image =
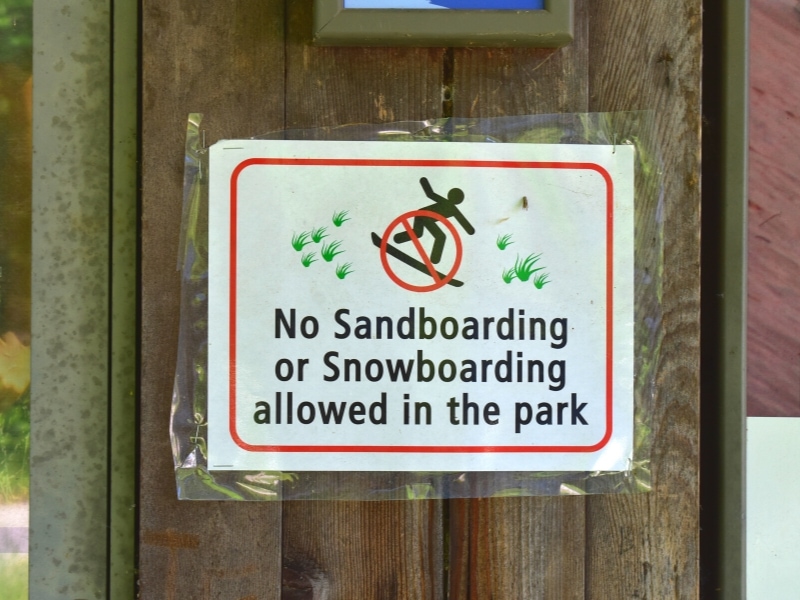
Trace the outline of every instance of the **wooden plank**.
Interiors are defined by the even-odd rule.
[[[296,597],[311,599],[385,598],[444,599],[442,501],[357,502],[318,501],[285,502],[283,518],[284,600]]]
[[[645,7],[622,0],[591,4],[590,21],[590,109],[594,111],[617,111],[647,109],[654,111],[656,140],[660,152],[664,224],[663,325],[664,339],[656,376],[658,393],[653,403],[652,493],[633,496],[597,496],[587,500],[587,598],[690,598],[698,596],[699,372],[699,242],[700,220],[699,156],[700,109],[701,1],[691,0],[668,4],[650,3]]]
[[[699,0],[684,0],[678,15],[657,6],[634,9],[621,0],[597,5],[580,0],[577,24],[591,29],[565,51],[317,48],[310,47],[310,1],[277,2],[244,2],[233,15],[218,7],[171,0],[144,3],[144,144],[142,424],[143,431],[141,576],[143,597],[277,597],[277,531],[282,531],[284,598],[445,598],[442,515],[450,514],[451,598],[518,597],[672,597],[697,596],[697,355],[698,260]],[[537,112],[580,111],[593,110],[656,109],[658,138],[664,142],[667,254],[664,321],[668,339],[659,372],[659,387],[669,391],[659,404],[654,425],[658,439],[654,452],[655,493],[636,497],[504,499],[439,502],[286,502],[281,517],[274,505],[250,503],[177,503],[166,431],[172,372],[162,366],[174,362],[178,296],[173,249],[177,246],[184,125],[187,111],[206,112],[210,140],[278,129],[422,119],[451,113],[456,116],[491,116]]]
[[[450,529],[451,533],[449,599],[514,598],[563,600],[584,599],[583,579],[584,565],[584,498],[574,497],[511,498],[456,500],[450,502]]]
[[[453,73],[452,77],[453,117],[496,117],[514,115],[584,112],[588,109],[588,82],[587,77],[589,61],[588,46],[588,0],[575,0],[574,15],[575,39],[571,44],[559,49],[537,48],[461,48],[453,50]]]
[[[755,0],[751,3],[750,88],[750,167],[749,194],[747,343],[748,359],[748,416],[800,417],[800,341],[796,333],[800,328],[800,309],[792,299],[800,294],[800,256],[796,241],[800,235],[800,210],[796,198],[800,183],[797,172],[798,153],[796,143],[800,130],[800,111],[796,105],[800,92],[800,64],[794,59],[800,52],[800,7],[792,0]]]
[[[142,209],[141,470],[140,495],[140,580],[141,598],[280,598],[280,504],[177,501],[168,429],[176,352],[180,278],[175,269],[181,213],[184,142],[188,112],[204,112],[209,144],[221,138],[242,136],[283,126],[283,45],[284,3],[279,0],[241,0],[234,9],[227,3],[198,3],[181,0],[145,0],[142,5],[143,31]]]
[[[442,599],[444,591],[442,501],[392,502],[300,501],[284,503],[283,517],[284,598],[328,598],[332,599],[383,598]],[[311,46],[311,0],[287,2],[286,123],[289,129],[427,119],[440,116],[442,108],[441,87],[444,51],[440,49],[386,48],[339,48]],[[375,475],[370,479],[376,488],[385,487],[382,475]],[[334,485],[336,478],[319,475],[321,486]]]
[[[434,48],[352,48],[316,47],[311,45],[312,20],[312,0],[299,0],[288,3],[286,74],[286,128],[326,127],[360,123],[378,123],[435,118],[441,115],[441,87],[444,50]]]
[[[584,597],[584,522],[585,504],[582,497],[546,498],[498,498],[489,500],[459,499],[450,501],[450,599],[478,599],[491,597],[564,599]],[[589,105],[588,92],[588,1],[577,0],[575,4],[575,42],[559,50],[527,48],[497,49],[455,49],[452,89],[454,117],[489,117],[586,111]]]

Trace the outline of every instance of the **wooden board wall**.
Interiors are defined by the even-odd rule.
[[[700,0],[659,3],[576,0],[576,41],[564,49],[472,49],[320,48],[311,46],[311,0],[250,0],[195,2],[188,0],[143,0],[142,311],[140,569],[141,598],[322,599],[449,599],[692,598],[698,595],[699,253]],[[653,109],[661,155],[665,252],[663,308],[664,348],[657,373],[658,391],[654,421],[653,493],[633,496],[394,502],[307,502],[267,503],[177,502],[167,430],[177,341],[179,278],[175,268],[180,219],[184,132],[188,112],[204,112],[209,141],[278,129],[431,118]]]

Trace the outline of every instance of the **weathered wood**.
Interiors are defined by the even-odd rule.
[[[144,1],[142,319],[142,398],[141,575],[143,598],[182,597],[335,598],[688,598],[697,596],[698,310],[700,0],[642,6],[621,0],[598,3],[576,1],[576,43],[562,50],[319,48],[311,47],[311,0],[241,0],[233,9],[225,3],[197,4],[184,0]],[[180,503],[175,496],[167,429],[176,343],[179,279],[174,270],[179,224],[186,113],[205,112],[209,143],[223,137],[248,136],[272,130],[423,119],[442,116],[471,117],[573,111],[609,111],[652,108],[662,164],[665,233],[664,346],[657,373],[659,394],[654,417],[653,494],[626,497],[457,500],[446,502],[288,502],[283,505],[248,503]],[[281,580],[279,551],[283,556],[283,590]]]
[[[450,529],[451,533],[449,599],[513,598],[565,600],[584,598],[583,576],[584,568],[584,523],[585,503],[583,497],[549,497],[545,498],[506,498],[459,500],[450,502]]]
[[[209,144],[221,138],[240,136],[283,126],[283,41],[284,1],[242,0],[234,8],[228,3],[198,3],[185,0],[143,1],[142,240],[142,322],[140,540],[140,581],[142,598],[280,598],[280,528],[281,508],[279,504],[177,501],[168,429],[176,353],[180,278],[175,269],[181,216],[184,142],[188,112],[204,112]]]
[[[584,499],[570,498],[500,498],[489,500],[451,500],[450,505],[451,572],[450,579],[450,599],[477,599],[490,597],[567,599],[584,597]],[[571,112],[586,112],[588,108],[588,2],[578,0],[575,4],[575,40],[571,45],[557,50],[524,48],[502,49],[455,49],[452,88],[454,117],[484,117]]]
[[[800,235],[800,210],[796,198],[800,183],[797,171],[797,140],[800,135],[800,112],[796,103],[800,92],[800,65],[793,57],[800,55],[800,8],[794,0],[755,0],[751,3],[750,86],[750,116],[748,260],[747,350],[748,354],[747,407],[748,416],[800,417],[800,340],[797,333],[800,328],[800,313],[794,300],[800,293],[800,257],[797,250],[797,240]]]
[[[287,3],[286,96],[286,128],[328,127],[359,123],[377,123],[434,118],[441,115],[441,91],[444,50],[432,48],[375,48],[317,47],[311,46],[312,0],[296,0]]]
[[[699,375],[699,247],[700,203],[699,168],[701,21],[701,1],[689,0],[668,4],[651,3],[646,7],[622,0],[591,4],[590,19],[590,110],[597,111],[653,110],[664,201],[663,344],[657,371],[657,395],[653,403],[653,445],[652,458],[653,492],[647,495],[590,497],[587,502],[587,598],[690,598],[698,595]]]
[[[297,501],[284,503],[284,572],[291,575],[284,579],[284,593],[286,597],[299,588],[312,588],[315,594],[296,597],[342,599],[359,598],[393,599],[397,598],[444,599],[444,587],[441,501],[379,502]]]
[[[559,49],[531,48],[459,48],[453,50],[453,78],[452,83],[453,117],[495,117],[515,115],[586,112],[588,105],[588,71],[589,65],[588,42],[588,1],[575,0],[575,39],[571,44]]]
[[[283,514],[284,597],[341,599],[360,598],[392,599],[396,598],[443,599],[442,502],[335,502],[286,502]],[[286,127],[291,128],[309,128],[351,124],[419,120],[440,116],[443,49],[311,47],[311,1],[293,1],[287,3],[286,88]],[[373,487],[385,488],[382,475],[372,476]],[[307,594],[311,588],[316,595]]]
[[[656,444],[653,451],[655,493],[646,496],[590,498],[586,520],[586,563],[571,571],[567,564],[557,574],[570,582],[572,587],[552,585],[554,596],[580,595],[586,571],[586,594],[593,597],[619,597],[627,593],[648,598],[697,595],[698,377],[699,233],[699,88],[700,26],[699,3],[685,3],[678,19],[672,11],[651,6],[645,11],[626,3],[593,4],[588,22],[591,39],[588,75],[572,72],[562,80],[557,70],[569,71],[561,56],[532,51],[526,58],[520,50],[457,51],[454,84],[454,116],[496,116],[526,112],[599,111],[654,109],[657,139],[662,141],[668,207],[676,216],[665,231],[665,343],[659,375],[660,389],[669,391],[670,403],[660,402],[654,417]],[[566,555],[575,556],[575,542],[582,544],[583,529],[564,531],[554,522],[550,531],[540,523],[538,512],[549,500],[529,499],[519,501],[524,508],[515,520],[506,514],[508,500],[498,500],[482,514],[480,501],[454,501],[451,505],[451,523],[453,576],[450,583],[453,597],[484,597],[491,593],[520,597],[547,597],[548,592],[529,588],[530,596],[512,595],[501,575],[531,546],[543,556],[555,555],[553,544],[572,544]],[[501,536],[478,537],[483,543],[475,543],[476,536],[510,520],[518,529],[529,519],[539,524],[538,534],[510,543]],[[472,553],[486,545],[484,568],[477,568]],[[579,103],[581,90],[592,98],[583,105]],[[470,82],[476,89],[470,99]],[[459,57],[466,66],[460,71]]]

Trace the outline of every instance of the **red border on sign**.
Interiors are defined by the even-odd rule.
[[[229,348],[229,431],[232,439],[242,449],[251,452],[303,453],[324,452],[417,453],[430,454],[453,453],[589,453],[598,451],[608,444],[613,434],[613,247],[614,201],[613,181],[607,170],[595,163],[528,161],[458,160],[378,159],[355,159],[251,158],[238,164],[232,173],[230,181]],[[239,436],[236,426],[236,348],[238,181],[245,168],[258,165],[267,166],[415,167],[444,167],[579,170],[594,171],[602,176],[606,183],[606,380],[605,386],[606,428],[603,437],[595,444],[584,446],[513,446],[497,445],[493,446],[325,445],[255,445],[247,443]]]

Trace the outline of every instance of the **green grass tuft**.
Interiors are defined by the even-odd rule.
[[[512,234],[507,234],[502,236],[498,236],[496,243],[498,248],[501,250],[505,250],[509,245],[515,243],[511,240]]]
[[[502,277],[503,281],[507,284],[509,284],[516,278],[516,274],[513,268],[509,269],[502,272]]]
[[[521,261],[518,255],[514,267],[515,276],[522,282],[527,282],[532,274],[543,269],[544,267],[533,268],[534,266],[541,256],[541,254],[536,255],[532,254]]]
[[[533,281],[534,284],[537,289],[542,289],[544,285],[551,282],[548,278],[550,274],[544,273],[536,275]]]
[[[326,232],[327,227],[319,227],[321,228],[316,228],[311,231],[311,238],[314,243],[320,243],[322,239],[324,239],[328,235]]]
[[[352,269],[351,271],[352,263],[348,263],[337,265],[335,272],[339,279],[344,279],[348,275],[352,273]]]
[[[348,216],[349,211],[339,211],[334,213],[332,218],[332,222],[336,227],[340,227],[342,224],[350,219]]]
[[[304,267],[308,267],[314,262],[316,262],[316,253],[312,252],[308,253],[302,255],[301,259],[301,263],[302,263]]]
[[[335,241],[328,244],[323,244],[321,255],[323,259],[327,262],[331,262],[335,256],[344,252],[344,250],[338,250],[342,242],[340,241]]]
[[[294,234],[292,238],[292,247],[297,251],[302,251],[305,246],[311,243],[309,239],[310,233],[308,232],[303,232],[299,234]]]

